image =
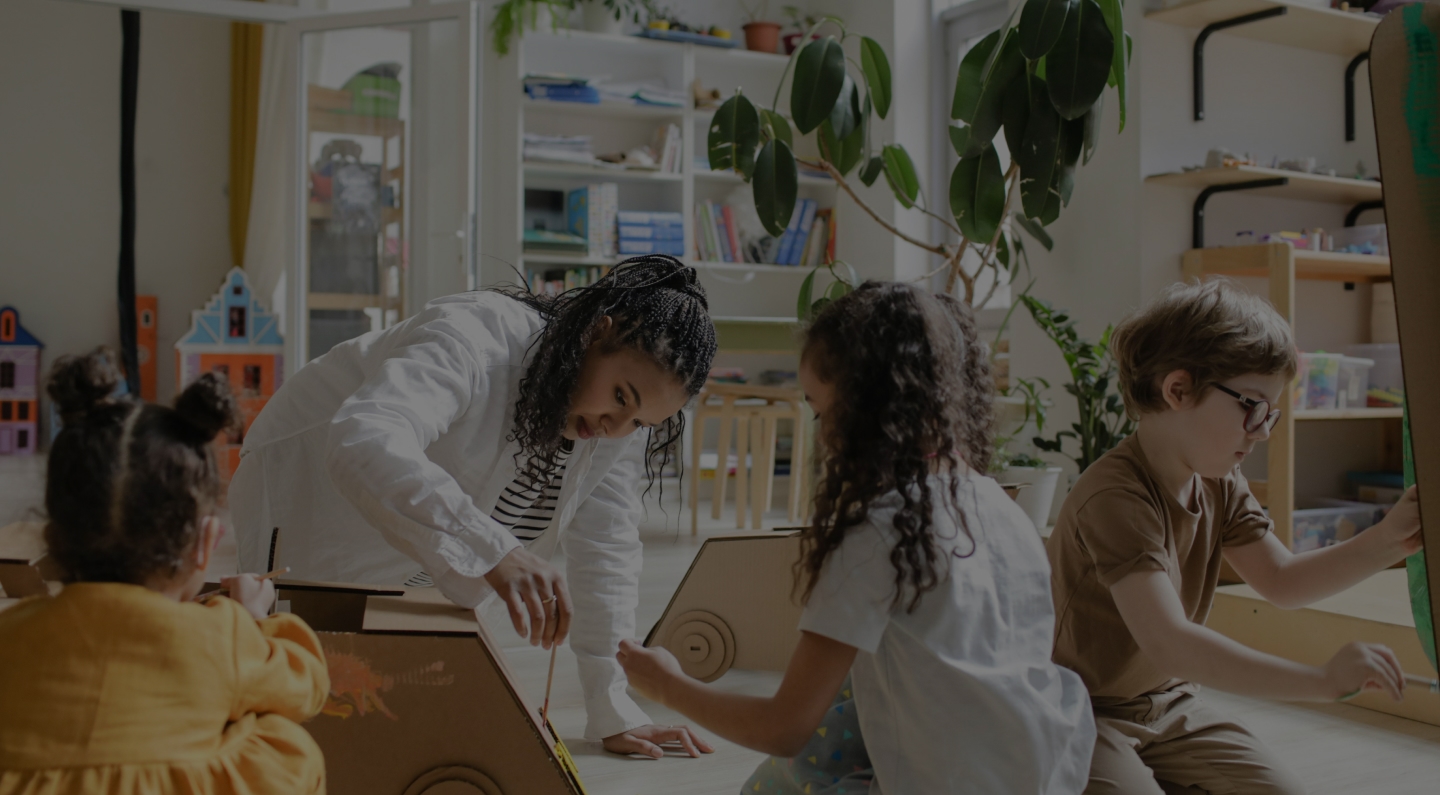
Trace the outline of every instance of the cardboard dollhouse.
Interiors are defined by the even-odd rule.
[[[18,311],[11,306],[0,307],[0,455],[29,455],[34,453],[38,446],[40,360],[43,344],[21,325]]]
[[[221,288],[202,309],[193,310],[191,328],[176,344],[177,393],[203,373],[220,372],[228,378],[235,392],[242,419],[241,429],[217,440],[222,481],[227,483],[238,462],[244,435],[268,400],[280,388],[283,378],[283,339],[279,330],[279,317],[266,309],[253,295],[244,272],[235,267],[227,275]]]

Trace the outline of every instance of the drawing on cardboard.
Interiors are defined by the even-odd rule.
[[[732,667],[753,670],[784,671],[798,641],[801,609],[793,597],[793,566],[800,556],[799,532],[771,532],[710,538],[704,543],[662,616],[645,640],[645,646],[662,646],[676,656],[686,674],[706,682],[716,680]]]
[[[369,660],[354,652],[353,643],[347,636],[328,637],[324,647],[331,685],[329,694],[322,710],[323,714],[341,718],[378,713],[391,720],[400,720],[384,703],[381,693],[387,693],[397,685],[444,686],[454,684],[454,675],[444,675],[444,660],[438,660],[419,668],[396,675],[378,671]]]
[[[1384,198],[1396,305],[1403,361],[1410,364],[1404,369],[1406,426],[1408,433],[1407,480],[1418,484],[1425,541],[1432,554],[1418,553],[1406,561],[1412,608],[1421,643],[1433,667],[1436,662],[1436,636],[1433,618],[1440,610],[1440,565],[1434,562],[1440,553],[1440,375],[1433,366],[1440,357],[1440,274],[1433,265],[1440,247],[1440,6],[1419,2],[1396,11],[1380,22],[1372,42],[1370,69],[1377,142],[1384,181]]]

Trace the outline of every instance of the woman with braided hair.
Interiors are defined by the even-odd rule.
[[[684,427],[680,410],[704,386],[717,344],[705,294],[693,270],[670,256],[627,259],[593,285],[545,298],[511,287],[441,297],[399,325],[345,342],[303,368],[272,397],[246,436],[229,497],[245,570],[266,570],[273,528],[279,528],[274,563],[307,580],[435,586],[457,605],[478,607],[495,593],[507,605],[517,634],[547,648],[571,635],[588,711],[587,737],[615,752],[662,756],[661,744],[677,744],[694,756],[710,747],[684,727],[655,727],[629,697],[615,655],[620,639],[634,636],[642,546],[638,531],[641,479],[652,482]],[[559,544],[569,561],[564,575],[548,562]]]

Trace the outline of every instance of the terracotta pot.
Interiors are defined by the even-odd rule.
[[[742,27],[745,33],[747,49],[760,52],[777,53],[779,44],[779,32],[781,27],[778,23],[761,21],[748,23]]]

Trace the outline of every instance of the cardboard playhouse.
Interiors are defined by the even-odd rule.
[[[376,795],[585,795],[574,762],[554,730],[522,696],[501,652],[470,609],[454,606],[436,590],[321,583],[280,579],[276,583],[279,606],[304,618],[317,632],[326,655],[332,687],[321,713],[304,724],[325,755],[328,792]],[[18,523],[0,529],[0,611],[26,596],[58,592],[57,572],[46,562],[41,523]]]
[[[222,482],[227,483],[237,466],[244,436],[268,400],[282,385],[284,374],[284,345],[278,315],[267,310],[253,295],[244,271],[234,267],[226,276],[221,288],[202,309],[193,310],[191,327],[175,345],[177,394],[202,374],[213,371],[224,374],[234,389],[242,418],[241,429],[217,438],[217,456]]]
[[[1246,586],[1225,586],[1218,591],[1208,625],[1253,648],[1307,664],[1322,664],[1346,642],[1357,640],[1386,644],[1395,651],[1407,675],[1434,678],[1436,638],[1433,618],[1440,610],[1440,431],[1440,283],[1440,83],[1440,5],[1416,3],[1391,12],[1378,26],[1370,49],[1370,72],[1394,289],[1404,370],[1406,415],[1409,431],[1407,482],[1418,485],[1427,555],[1419,552],[1406,561],[1406,568],[1386,570],[1348,591],[1297,611],[1283,611],[1267,603]],[[1361,694],[1350,703],[1440,726],[1440,694],[1412,685],[1399,705],[1380,693]]]

